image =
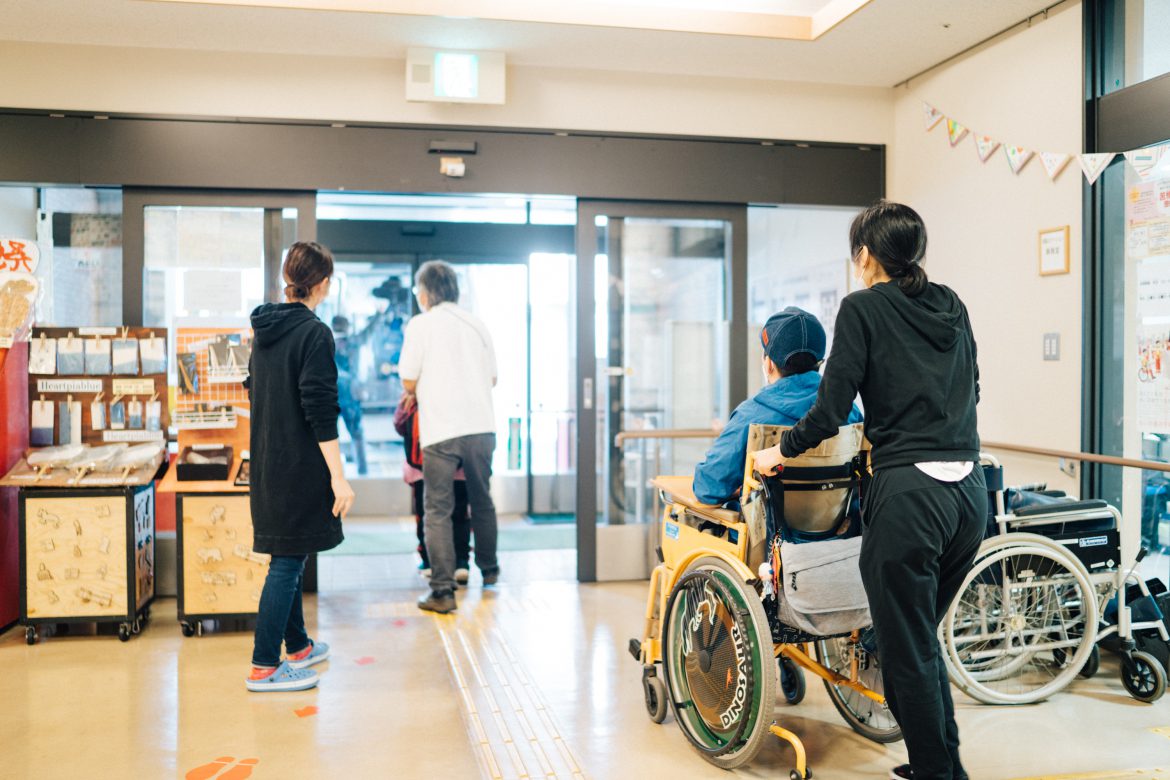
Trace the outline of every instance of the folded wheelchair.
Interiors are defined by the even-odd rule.
[[[770,733],[788,742],[796,752],[792,780],[812,778],[800,737],[775,722],[777,680],[788,704],[798,704],[805,694],[805,670],[821,678],[837,710],[855,731],[878,743],[900,740],[901,732],[884,700],[880,661],[874,651],[867,605],[856,562],[860,543],[858,518],[850,511],[868,472],[861,426],[848,426],[821,446],[786,464],[781,476],[762,478],[754,472],[751,453],[747,459],[740,511],[701,504],[694,496],[691,477],[659,477],[653,481],[665,504],[657,565],[652,573],[642,638],[630,640],[630,652],[643,667],[642,679],[647,712],[659,724],[670,710],[693,748],[712,764],[730,770],[754,759]],[[774,445],[786,427],[752,425],[749,436],[748,453]]]
[[[1041,701],[1062,690],[1078,676],[1091,677],[1100,664],[1099,641],[1113,639],[1122,656],[1121,681],[1133,698],[1151,703],[1165,694],[1166,674],[1160,660],[1135,648],[1134,631],[1156,633],[1164,643],[1169,636],[1160,614],[1136,620],[1130,598],[1152,603],[1146,583],[1133,574],[1145,551],[1127,569],[1122,566],[1120,535],[1121,516],[1117,509],[1101,500],[1078,501],[1033,485],[1034,490],[1005,489],[1001,464],[988,454],[982,460],[989,493],[988,532],[973,565],[939,629],[952,682],[971,697],[988,704],[1026,704]],[[1031,496],[1029,501],[1011,500],[1020,496]]]

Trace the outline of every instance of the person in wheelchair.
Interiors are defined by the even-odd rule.
[[[693,487],[695,497],[707,505],[721,505],[737,500],[743,478],[750,428],[753,423],[790,426],[795,425],[811,408],[816,398],[821,379],[819,368],[824,358],[827,340],[824,328],[815,316],[797,307],[788,307],[769,318],[759,334],[763,348],[762,367],[765,386],[735,409],[726,426],[695,469]],[[854,404],[845,421],[850,424],[863,421],[861,411]]]
[[[907,205],[882,201],[857,215],[850,229],[851,262],[864,288],[844,297],[837,317],[834,344],[814,406],[777,444],[755,453],[755,467],[765,475],[835,434],[859,393],[866,409],[865,433],[872,445],[873,478],[864,499],[864,529],[859,565],[883,662],[886,701],[903,731],[911,763],[891,769],[891,779],[965,780],[949,681],[936,630],[970,569],[984,535],[987,513],[987,492],[980,460],[976,407],[980,395],[976,348],[967,310],[953,290],[928,281],[922,263],[928,239],[922,218]]]

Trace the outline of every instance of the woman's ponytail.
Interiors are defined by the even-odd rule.
[[[855,257],[862,247],[867,247],[871,255],[906,295],[913,297],[927,290],[928,278],[922,264],[926,253],[927,235],[923,219],[911,208],[903,204],[882,200],[857,215],[850,228],[851,255]]]

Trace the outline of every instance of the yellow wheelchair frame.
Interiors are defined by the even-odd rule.
[[[659,562],[651,574],[642,640],[631,640],[631,651],[643,666],[643,683],[648,713],[656,723],[665,719],[667,701],[674,707],[677,719],[679,704],[672,699],[668,681],[657,674],[657,666],[664,661],[664,619],[673,593],[687,574],[703,569],[719,572],[724,579],[759,597],[763,587],[761,576],[748,565],[750,545],[764,540],[754,539],[749,522],[738,512],[700,503],[694,496],[691,477],[660,476],[652,481],[664,500]],[[814,642],[820,638],[804,636],[801,641],[773,644],[770,626],[764,627],[768,639],[760,654],[770,647],[781,668],[799,680],[799,697],[785,695],[793,705],[803,697],[803,674],[798,670],[806,670],[824,681],[836,707],[855,730],[875,741],[890,742],[901,738],[898,729],[865,730],[844,710],[840,689],[852,691],[884,709],[885,697],[862,682],[863,653],[859,631],[838,640],[847,643],[849,662],[840,672],[825,666],[821,646],[814,655]],[[753,426],[742,494],[746,498],[762,488],[754,472],[754,452],[777,440],[780,431],[773,426]],[[730,769],[748,763],[761,748],[764,733],[756,723],[754,744],[746,744],[745,749],[712,756],[697,744],[680,721],[680,726],[702,755],[717,766]],[[795,768],[789,776],[794,780],[811,778],[806,751],[800,737],[776,723],[773,717],[767,731],[790,744],[795,752]],[[760,713],[773,713],[775,668],[771,667],[772,685],[764,675],[763,694],[772,698],[761,706]],[[750,604],[745,605],[752,621],[767,620],[762,598],[757,598],[758,609]]]

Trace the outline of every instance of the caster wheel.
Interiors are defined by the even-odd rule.
[[[131,624],[127,623],[121,623],[118,627],[118,638],[123,642],[128,642],[133,633]]]
[[[785,656],[780,656],[778,660],[781,686],[786,702],[790,705],[799,704],[806,695],[806,682],[803,670]]]
[[[185,622],[181,622],[180,624],[182,635],[185,637],[191,637],[195,635],[195,627],[191,623]]]
[[[791,780],[812,780],[813,775],[811,768],[806,769],[804,776],[802,775],[796,770],[792,770],[789,776]]]
[[[28,626],[25,633],[26,642],[29,646],[36,644],[38,637],[35,627]]]
[[[1091,651],[1085,664],[1079,673],[1079,676],[1084,679],[1092,678],[1099,670],[1100,666],[1100,650],[1098,646],[1094,646]]]
[[[644,699],[647,712],[651,720],[655,723],[660,724],[664,721],[666,716],[668,699],[666,687],[662,679],[654,675],[648,674],[643,677]]]
[[[1136,651],[1123,659],[1121,677],[1122,684],[1134,699],[1152,704],[1165,694],[1167,683],[1165,671],[1158,660],[1146,652]]]

